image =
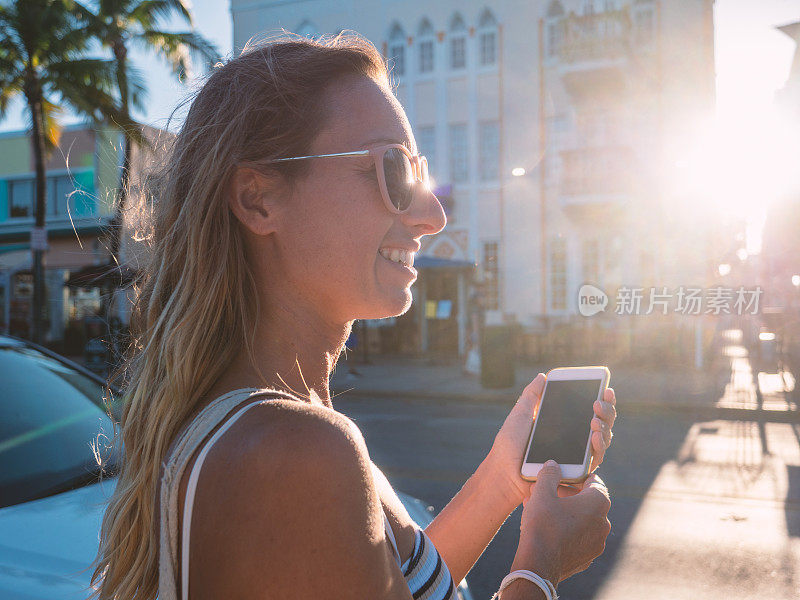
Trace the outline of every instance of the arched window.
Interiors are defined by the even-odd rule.
[[[562,4],[557,0],[553,0],[549,5],[547,9],[545,21],[545,39],[546,57],[551,58],[557,56],[559,53],[564,40],[564,17],[565,13]]]
[[[400,78],[406,74],[406,64],[405,55],[407,42],[406,41],[407,37],[403,29],[398,23],[394,23],[390,31],[388,40],[388,54],[387,58],[392,62],[392,73]]]
[[[550,19],[563,17],[566,14],[561,3],[559,0],[552,0],[548,6],[546,14],[546,18]]]
[[[417,33],[419,40],[417,47],[417,55],[419,58],[419,73],[433,73],[434,44],[435,36],[431,22],[427,19],[421,19]]]
[[[435,35],[433,27],[429,20],[425,17],[420,24],[418,31],[418,52],[419,62],[418,64],[420,73],[431,73],[434,69],[434,45]]]
[[[298,34],[305,37],[312,38],[319,36],[319,31],[313,23],[308,20],[304,20],[297,29],[296,32]]]
[[[465,68],[467,63],[467,28],[461,15],[457,14],[451,19],[450,26],[449,46],[450,52],[450,67],[455,70]]]
[[[484,67],[496,65],[498,52],[497,47],[497,22],[493,14],[489,9],[485,9],[481,15],[479,22],[479,64]]]

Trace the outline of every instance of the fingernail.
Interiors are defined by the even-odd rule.
[[[546,467],[553,467],[557,466],[557,464],[554,460],[550,459],[543,465]]]

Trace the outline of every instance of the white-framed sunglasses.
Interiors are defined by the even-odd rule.
[[[430,185],[427,159],[421,155],[413,155],[403,144],[390,144],[367,150],[328,154],[281,158],[268,161],[270,163],[317,158],[328,158],[358,156],[372,156],[374,160],[381,194],[388,210],[396,214],[402,214],[410,208],[418,182],[429,189]]]

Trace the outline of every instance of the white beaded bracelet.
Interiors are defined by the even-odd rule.
[[[500,593],[513,581],[520,578],[530,581],[539,587],[544,593],[547,600],[558,600],[558,596],[554,585],[548,580],[528,570],[515,570],[507,575],[502,581],[500,587],[490,600],[495,600]]]

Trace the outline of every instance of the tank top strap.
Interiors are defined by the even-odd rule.
[[[189,530],[194,494],[202,463],[214,442],[248,409],[263,402],[278,399],[298,399],[283,391],[270,388],[244,388],[231,391],[215,399],[200,411],[186,426],[177,437],[164,462],[160,488],[160,545],[159,568],[159,600],[178,600],[179,596],[188,598],[188,550],[182,553],[182,565],[181,579],[186,582],[179,588],[177,578],[177,565],[178,548],[188,549]],[[178,526],[179,517],[178,506],[180,481],[192,456],[205,443],[193,466],[186,492],[183,516],[183,530],[179,537]],[[204,441],[218,425],[219,427],[209,441]]]
[[[402,561],[396,541],[394,533],[385,511],[382,511],[384,520],[385,533],[391,544],[396,561],[399,567],[402,565]]]

